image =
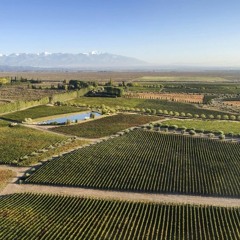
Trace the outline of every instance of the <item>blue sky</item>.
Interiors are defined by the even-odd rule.
[[[87,52],[94,50],[134,57],[153,63],[166,65],[173,64],[185,65],[234,66],[240,66],[240,1],[230,0],[140,0],[20,0],[0,0],[0,53],[6,54],[23,52],[34,53],[46,51],[51,52],[68,52],[72,53]]]

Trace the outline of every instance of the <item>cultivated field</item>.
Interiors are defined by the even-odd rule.
[[[19,122],[25,121],[24,120],[25,118],[29,118],[34,119],[52,116],[62,114],[79,112],[85,110],[86,110],[86,108],[84,109],[77,108],[72,106],[54,106],[40,105],[42,106],[38,106],[30,108],[12,113],[6,114],[0,117],[3,119],[8,120]]]
[[[153,109],[160,110],[175,111],[181,113],[181,112],[195,114],[207,114],[205,115],[212,114],[216,115],[219,114],[227,114],[222,112],[213,110],[206,110],[208,109],[199,108],[192,104],[188,103],[175,102],[163,100],[153,99],[123,98],[107,98],[91,97],[80,97],[80,98],[73,100],[69,101],[69,103],[83,105],[89,105],[98,107],[103,105],[115,108],[120,107],[136,108],[143,109]]]
[[[67,138],[63,136],[58,135],[51,133],[44,132],[37,130],[21,126],[9,127],[8,122],[0,120],[0,163],[8,164],[13,163],[24,164],[24,160],[28,159],[19,159],[22,157],[33,152],[49,146],[50,145],[55,144],[60,141],[66,140]]]
[[[72,80],[71,79],[95,81],[95,80],[103,82],[108,81],[110,78],[117,82],[126,81],[136,80],[145,81],[145,80],[150,81],[154,80],[155,81],[167,81],[172,80],[184,81],[188,80],[189,81],[207,81],[205,82],[214,81],[240,81],[240,76],[239,72],[234,72],[225,71],[208,73],[200,72],[165,72],[130,72],[126,72],[118,71],[120,72],[108,71],[97,71],[93,72],[89,71],[67,72],[51,72],[53,71],[45,72],[39,72],[17,72],[0,72],[0,77],[5,77],[7,76],[12,77],[34,79],[39,79],[47,81]]]
[[[168,120],[163,122],[163,124],[173,125],[177,125],[180,128],[185,127],[189,129],[193,128],[196,130],[200,130],[217,132],[222,131],[226,134],[230,133],[239,134],[240,134],[240,122],[229,121],[225,121],[221,120],[222,121],[212,120],[207,120],[201,121],[203,120],[199,120],[183,119],[185,120],[177,119],[171,119],[173,120]]]
[[[27,85],[15,85],[11,86],[7,85],[9,86],[0,87],[0,99],[15,101],[21,100],[28,101],[42,99],[40,98],[46,97],[59,93],[64,93],[64,91],[63,90],[59,91],[60,90],[44,89],[32,89],[27,87]]]
[[[224,104],[232,106],[240,107],[240,101],[223,101]]]
[[[51,239],[174,239],[240,240],[240,144],[237,138],[240,133],[240,122],[225,119],[239,120],[238,103],[228,101],[238,101],[240,89],[240,71],[208,71],[199,73],[187,72],[123,72],[105,71],[89,72],[58,72],[20,72],[0,73],[0,111],[4,120],[0,120],[0,165],[0,188],[0,239],[6,240]],[[67,90],[49,89],[71,79],[95,82],[96,91],[102,91],[106,83],[125,90],[125,97],[112,98],[100,97],[81,97],[89,88],[56,96],[56,93],[63,93]],[[100,111],[104,114],[112,114],[80,123],[63,126],[40,126],[32,124],[19,124],[27,118],[33,119],[33,123],[53,118],[53,116],[79,112],[89,110]],[[180,134],[180,129],[174,131],[170,130],[183,127],[204,133],[224,131],[227,140],[213,139],[205,134]],[[13,84],[1,83],[1,76],[20,80]],[[19,82],[24,78],[41,81],[34,86],[29,82]],[[27,108],[49,102],[58,101],[60,106],[43,105]],[[163,130],[163,125],[178,125],[167,131]],[[7,120],[18,122],[16,126],[10,125]],[[150,122],[154,123],[140,128],[135,127]],[[228,137],[235,133],[234,142]],[[89,85],[82,82],[77,83],[82,86]],[[225,104],[237,104],[231,107]],[[162,115],[167,116],[169,120],[164,119]],[[159,121],[158,125],[154,125],[155,121]]]
[[[99,119],[79,124],[77,124],[69,126],[65,126],[53,128],[50,130],[57,132],[87,138],[99,138],[115,134],[120,131],[128,128],[148,123],[149,122],[156,121],[162,119],[159,117],[153,116],[149,116],[134,114],[117,114],[119,115],[109,116]]]
[[[240,208],[226,208],[206,206],[205,207],[185,205],[149,204],[118,201],[108,201],[84,198],[48,195],[26,194],[16,194],[7,196],[1,198],[0,205],[0,238],[5,239],[130,239],[213,239],[240,239],[240,224],[239,220]]]
[[[146,82],[223,82],[228,81],[227,79],[222,77],[206,76],[145,76],[138,79],[135,79],[136,82],[136,80]]]
[[[123,136],[108,140],[86,148],[80,149],[51,161],[42,167],[27,179],[27,183],[48,184],[63,185],[116,190],[135,191],[205,195],[228,196],[240,197],[240,178],[239,171],[240,145],[237,143],[220,142],[215,140],[192,137],[137,130]]]
[[[125,97],[129,98],[133,98],[150,99],[154,99],[169,100],[179,102],[198,103],[203,103],[203,101],[204,95],[196,94],[184,94],[176,93],[172,94],[162,93],[150,93],[145,92],[141,93],[129,93],[125,94]]]

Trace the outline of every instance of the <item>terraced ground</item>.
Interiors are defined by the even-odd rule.
[[[156,121],[162,119],[161,117],[154,116],[150,116],[135,114],[117,114],[119,115],[110,116],[99,119],[92,121],[74,125],[68,126],[63,126],[50,129],[55,132],[63,133],[76,136],[87,138],[99,138],[115,134],[120,131],[128,128],[148,123],[149,122]]]
[[[206,206],[205,207],[185,205],[176,205],[145,203],[138,203],[118,201],[109,201],[65,196],[32,194],[15,194],[1,197],[0,206],[0,239],[88,239],[213,239],[240,239],[240,208],[226,208]]]
[[[27,179],[27,183],[62,185],[73,186],[111,190],[116,190],[150,192],[183,194],[206,195],[240,197],[240,144],[187,136],[168,134],[140,130],[136,130],[125,135],[96,144],[86,148],[80,149],[51,161],[43,166]]]

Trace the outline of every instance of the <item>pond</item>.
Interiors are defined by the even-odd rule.
[[[96,116],[95,117],[101,116],[101,114],[97,112],[89,112],[85,113],[82,113],[69,115],[62,117],[52,119],[37,123],[40,124],[55,124],[53,123],[59,124],[63,124],[67,122],[67,121],[74,122],[81,120],[85,120],[90,118],[91,113],[92,113]]]

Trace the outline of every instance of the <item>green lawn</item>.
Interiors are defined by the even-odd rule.
[[[142,109],[143,108],[147,109],[147,108],[159,110],[159,109],[164,110],[182,112],[194,114],[215,114],[213,115],[222,114],[226,114],[224,113],[219,111],[209,110],[198,108],[194,105],[192,104],[176,102],[163,100],[151,99],[123,98],[112,98],[86,97],[82,97],[77,99],[69,101],[69,103],[73,103],[85,105],[98,106],[105,105],[111,107],[117,107],[117,106],[133,108],[138,108]]]
[[[148,122],[155,121],[156,121],[162,118],[155,116],[149,116],[134,114],[117,114],[119,115],[110,116],[95,120],[84,123],[68,126],[63,126],[54,128],[53,131],[74,135],[81,137],[90,138],[98,138],[111,135],[116,133],[119,131],[132,127],[148,123]]]
[[[31,153],[32,152],[48,146],[57,142],[62,141],[66,139],[66,137],[51,133],[48,133],[33,129],[21,126],[9,127],[7,121],[0,120],[0,163],[17,163],[13,160],[16,160],[19,164],[19,158]]]
[[[227,121],[207,120],[183,120],[173,119],[175,120],[169,120],[162,122],[165,124],[173,125],[177,125],[179,127],[194,128],[200,130],[202,129],[206,131],[222,131],[227,134],[228,133],[232,132],[235,134],[240,134],[240,122]]]
[[[30,108],[16,112],[8,114],[5,115],[1,117],[3,119],[15,121],[20,122],[24,121],[25,118],[29,118],[34,119],[39,118],[56,115],[61,114],[69,113],[74,112],[79,112],[83,110],[72,106],[52,106],[40,105],[42,106],[38,106]]]

